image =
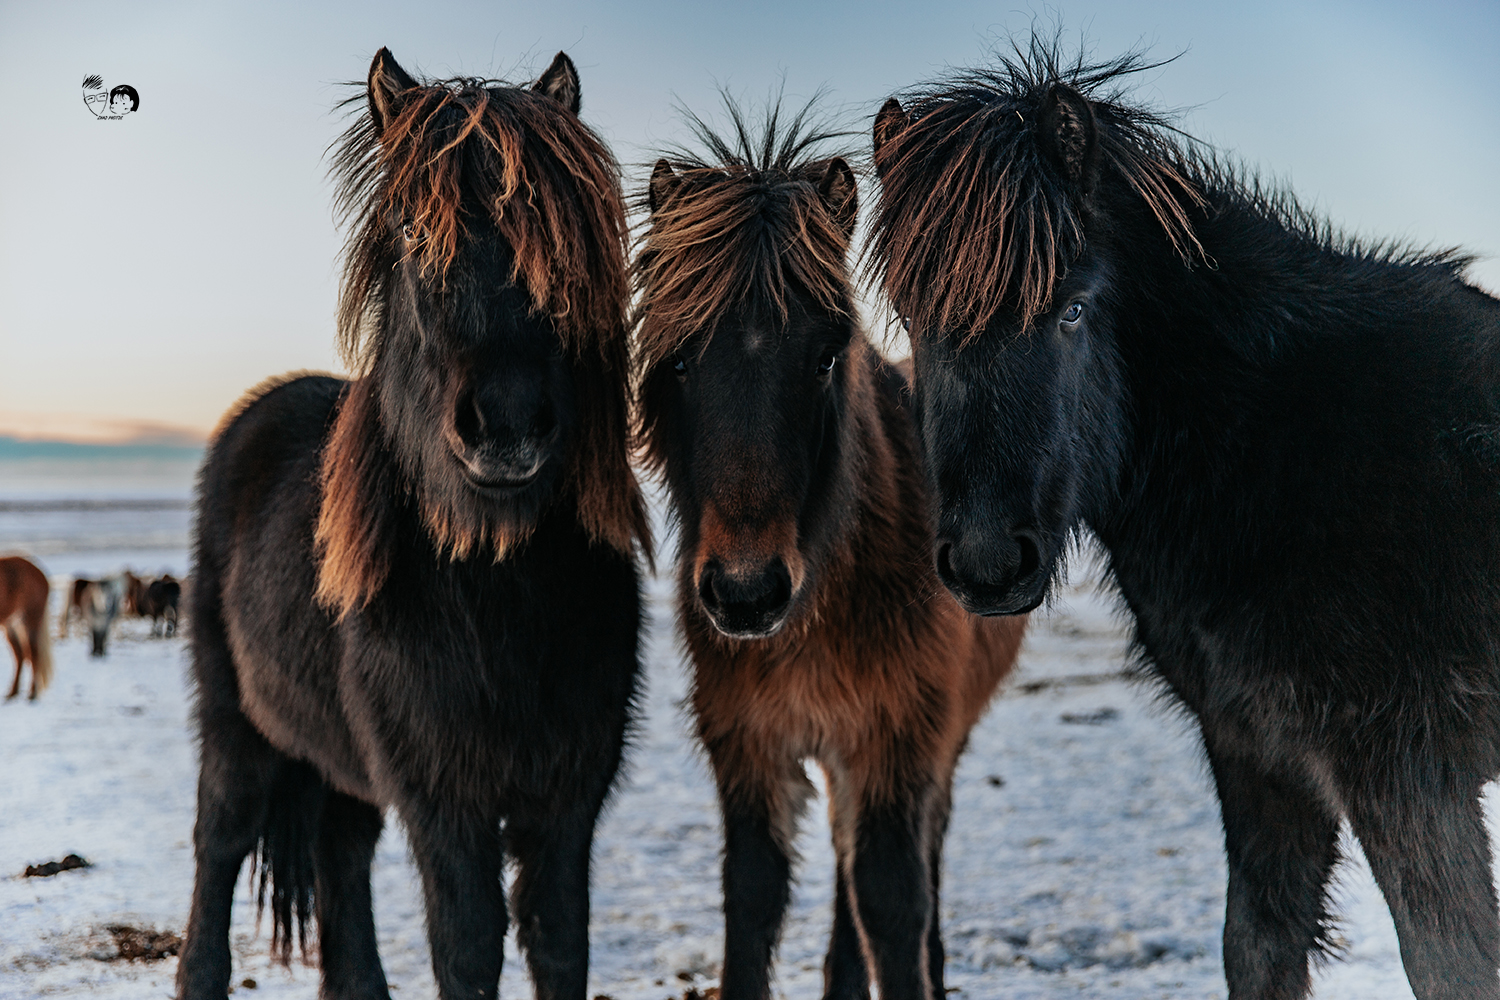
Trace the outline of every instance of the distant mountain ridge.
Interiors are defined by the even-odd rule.
[[[22,439],[0,433],[0,460],[46,459],[92,461],[111,459],[130,460],[174,460],[195,462],[201,459],[204,449],[202,444],[172,443],[128,443],[116,444],[82,443],[70,441]]]

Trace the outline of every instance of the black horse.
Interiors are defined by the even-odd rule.
[[[1480,789],[1500,768],[1500,301],[1463,281],[1465,257],[1362,244],[1337,235],[1293,201],[1173,137],[1163,122],[1119,96],[1120,77],[1145,67],[1138,56],[1102,65],[1062,64],[1054,45],[1036,42],[997,71],[975,73],[887,102],[874,123],[875,166],[882,182],[870,259],[914,335],[916,408],[938,493],[936,568],[965,607],[986,614],[1019,614],[1044,600],[1069,536],[1086,525],[1105,546],[1114,579],[1135,617],[1140,662],[1198,719],[1222,806],[1229,876],[1223,959],[1232,998],[1297,998],[1309,991],[1309,959],[1331,950],[1328,880],[1337,861],[1340,818],[1349,819],[1393,914],[1407,973],[1418,998],[1500,997],[1500,934]]]
[[[649,545],[640,495],[628,462],[625,224],[616,162],[580,119],[575,67],[561,53],[531,89],[463,79],[420,85],[382,49],[369,69],[367,110],[344,137],[335,164],[343,210],[357,220],[347,253],[339,328],[358,377],[289,376],[255,390],[217,433],[201,475],[191,604],[201,766],[195,839],[197,879],[177,982],[181,997],[224,997],[231,970],[227,938],[232,890],[245,857],[256,848],[282,960],[315,907],[324,997],[388,997],[372,924],[369,870],[386,805],[403,821],[423,880],[431,955],[441,997],[494,997],[508,918],[501,871],[507,856],[518,864],[511,900],[538,997],[582,999],[587,981],[589,856],[594,824],[618,767],[637,692],[639,599],[634,547]]]
[[[177,629],[182,589],[181,582],[168,574],[150,581],[138,599],[137,613],[143,617],[151,617],[153,635],[161,634],[167,637],[173,636]]]

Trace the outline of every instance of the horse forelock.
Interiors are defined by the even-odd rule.
[[[465,202],[481,204],[515,256],[510,279],[526,287],[536,311],[550,316],[563,339],[577,355],[590,350],[623,367],[626,357],[626,229],[618,166],[601,140],[573,114],[546,94],[480,80],[454,79],[411,88],[400,95],[397,111],[381,131],[366,109],[340,139],[331,170],[338,184],[336,203],[342,217],[354,223],[346,249],[338,322],[341,347],[350,363],[365,369],[378,331],[390,268],[406,253],[418,261],[423,275],[443,285],[466,237]],[[408,248],[397,247],[389,228],[392,217],[408,220],[420,238]]]
[[[951,332],[968,339],[979,334],[1003,308],[1015,313],[1024,330],[1034,316],[1050,308],[1054,287],[1085,248],[1084,204],[1041,145],[1039,130],[1043,102],[1054,84],[1068,85],[1088,99],[1094,111],[1103,163],[1125,180],[1145,204],[1177,253],[1185,258],[1199,249],[1188,211],[1205,203],[1161,117],[1125,103],[1107,85],[1150,66],[1135,53],[1110,63],[1061,65],[1057,48],[1034,40],[1030,49],[1002,62],[1000,70],[971,72],[907,95],[907,126],[886,140],[875,159],[881,182],[865,262],[866,274],[882,283],[889,299],[918,336]]]
[[[848,263],[849,236],[824,203],[818,188],[821,170],[836,153],[823,146],[843,133],[816,130],[810,123],[811,101],[789,123],[780,124],[780,106],[770,107],[758,134],[747,125],[740,110],[726,99],[735,134],[731,140],[714,133],[700,118],[688,116],[706,152],[700,156],[684,149],[666,158],[676,175],[672,194],[652,211],[638,238],[631,278],[638,297],[634,321],[638,371],[657,365],[696,333],[709,333],[726,314],[754,303],[784,321],[789,313],[787,289],[798,288],[831,313],[848,313],[853,305]]]
[[[342,137],[333,162],[338,212],[354,223],[345,253],[338,321],[341,348],[358,377],[342,403],[323,456],[318,544],[320,558],[319,601],[341,615],[364,606],[383,585],[387,574],[388,514],[398,495],[415,495],[425,527],[441,553],[460,559],[488,550],[499,561],[535,527],[484,509],[479,501],[425,491],[421,482],[398,481],[394,463],[382,457],[387,447],[376,404],[372,387],[392,269],[410,252],[427,278],[442,286],[468,235],[465,213],[479,203],[514,254],[513,272],[495,277],[524,285],[536,311],[550,316],[580,380],[578,435],[563,476],[564,488],[576,499],[579,522],[591,537],[631,556],[637,547],[650,559],[651,539],[643,500],[629,461],[626,229],[618,166],[603,142],[568,109],[543,93],[476,80],[455,78],[402,91],[394,114],[381,131],[366,108]],[[408,250],[391,233],[391,218],[407,219],[421,235]]]

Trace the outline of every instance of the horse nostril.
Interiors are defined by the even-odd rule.
[[[485,428],[484,418],[479,408],[476,395],[470,390],[461,393],[456,402],[453,419],[454,429],[461,441],[471,445],[479,440]]]
[[[544,400],[541,405],[532,423],[532,432],[535,439],[542,440],[548,437],[557,426],[556,412],[551,400]]]
[[[1012,536],[1018,547],[1020,554],[1019,565],[1016,571],[1015,580],[1025,580],[1035,573],[1040,566],[1040,549],[1036,536],[1029,532],[1017,532]]]
[[[715,608],[721,606],[722,602],[715,586],[716,573],[714,566],[710,565],[701,570],[698,589],[699,598],[706,608]]]
[[[941,580],[951,580],[955,578],[951,560],[953,546],[952,542],[946,539],[939,539],[936,550],[936,568]]]

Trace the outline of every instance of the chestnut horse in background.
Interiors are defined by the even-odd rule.
[[[59,627],[58,639],[63,640],[69,637],[70,624],[75,614],[80,621],[84,621],[83,597],[88,587],[95,581],[82,577],[75,577],[68,588],[63,609],[59,613],[58,623]]]
[[[0,557],[0,621],[16,659],[15,675],[6,700],[14,699],[20,692],[23,665],[29,660],[32,668],[32,680],[29,698],[33,700],[49,685],[52,675],[50,640],[45,625],[45,617],[50,588],[47,578],[40,569],[23,556]]]
[[[824,767],[837,863],[834,925],[825,967],[825,997],[866,998],[873,980],[883,1000],[942,1000],[944,956],[938,903],[940,864],[956,764],[972,728],[1017,657],[1025,618],[982,619],[964,612],[935,577],[927,480],[917,447],[904,376],[882,361],[857,325],[846,259],[857,203],[855,176],[845,160],[811,155],[830,135],[809,129],[807,108],[783,129],[773,109],[756,139],[732,104],[735,138],[728,142],[691,118],[708,156],[659,161],[646,198],[651,214],[636,264],[640,439],[651,466],[664,476],[681,530],[678,613],[694,663],[692,708],[717,781],[726,838],[723,878],[726,937],[722,984],[723,1000],[764,1000],[789,893],[796,823],[813,791],[802,764],[810,756]]]

